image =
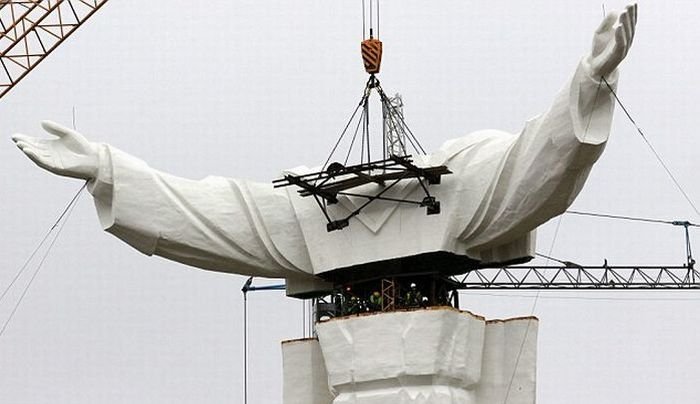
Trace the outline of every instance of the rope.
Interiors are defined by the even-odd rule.
[[[605,214],[601,213],[584,212],[571,210],[568,210],[564,213],[574,215],[613,219],[651,223],[664,224],[672,225],[676,226],[684,222],[664,220],[657,219],[636,217],[620,215]],[[692,223],[686,223],[690,227],[700,227],[699,225]]]
[[[0,296],[0,305],[8,292],[27,268],[29,264],[32,260],[61,221],[68,213],[71,208],[74,204],[81,193],[87,185],[87,181],[73,197],[63,210],[52,226],[48,230],[40,242],[25,261],[12,280],[4,290]]]
[[[634,126],[639,134],[650,149],[656,158],[673,182],[677,188],[698,216],[700,216],[700,212],[668,167],[659,154],[652,145],[642,130],[633,118],[614,90],[603,76],[601,79],[606,85],[627,117]]]
[[[528,319],[527,325],[518,353],[513,370],[504,399],[503,403],[506,404],[508,400],[520,360],[531,326],[533,319]],[[547,256],[545,256],[548,260],[545,266],[548,264],[557,239],[560,227],[564,215],[560,215],[558,219],[553,238]],[[532,307],[531,306],[530,316],[533,316],[540,296],[540,291],[539,289],[535,295]]]
[[[586,127],[584,131],[584,134],[582,142],[586,143],[585,142],[586,138],[592,122],[593,114],[590,114]],[[598,100],[602,83],[603,82],[599,82],[596,91],[594,100],[593,105],[597,105]]]
[[[351,116],[330,153],[328,157],[324,163],[321,169],[325,169],[342,140],[347,131],[348,127],[349,127],[361,106],[363,105],[366,95],[363,95],[362,99],[353,112]]]
[[[574,264],[573,262],[559,259],[557,258],[551,257],[551,256],[539,253],[536,252],[535,255],[544,258],[548,261],[555,261],[566,266]]]
[[[380,35],[380,0],[376,0],[377,6],[377,18],[376,16],[377,22],[377,38],[381,37],[380,36],[379,33]]]
[[[252,283],[253,277],[251,276],[246,282],[243,292],[243,339],[244,353],[243,351],[244,359],[244,404],[248,404],[248,322],[247,291],[248,290],[244,289]]]
[[[604,82],[629,120],[635,127],[637,131],[671,179],[675,185],[699,217],[700,212],[684,190],[658,153],[649,141],[639,126],[632,117],[613,89],[603,76],[600,81]],[[667,221],[623,216],[590,213],[573,211],[568,211],[565,213],[589,216],[636,221],[656,223],[671,224],[675,225],[676,223]],[[529,320],[518,354],[510,381],[504,399],[504,403],[507,402],[512,386],[519,362],[529,331],[532,320]],[[555,241],[557,237],[561,221],[562,216],[560,216],[557,225],[550,250],[548,255],[538,254],[550,260]],[[533,316],[540,295],[539,289],[535,296],[531,312]],[[594,101],[594,106],[597,102],[599,89],[601,89],[599,84]],[[584,134],[585,140],[590,124],[590,118]],[[553,259],[562,263],[566,262],[555,259]]]
[[[365,101],[364,113],[365,111],[364,118],[364,133],[366,137],[367,155],[367,162],[370,163],[371,161],[370,138],[370,120],[369,103],[367,98]],[[362,157],[361,160],[362,163]]]
[[[358,121],[357,125],[352,138],[350,145],[343,164],[347,165],[350,156],[360,128],[362,121],[362,116]],[[364,115],[364,111],[363,109],[363,113]]]
[[[373,8],[372,6],[373,0],[369,0],[369,5],[370,3],[369,10],[369,18],[370,32],[370,36],[372,36],[373,26]]]
[[[366,8],[365,4],[365,0],[362,0],[362,30],[363,30],[362,34],[362,38],[364,41],[366,31],[365,12]]]
[[[51,228],[40,244],[27,261],[18,274],[24,271],[32,257],[33,257],[51,232],[56,229],[59,223],[65,217],[54,237],[45,252],[32,276],[22,292],[14,307],[0,329],[0,336],[1,338],[14,316],[32,284],[36,278],[48,256],[52,248],[58,239],[63,229],[74,209],[78,198],[87,185],[87,181],[79,190],[61,214],[55,223]],[[19,276],[16,276],[14,280],[3,293],[2,297],[4,297],[9,289]]]
[[[48,238],[52,231],[48,231],[39,244],[24,263],[20,269],[15,275],[15,276],[12,280],[8,285],[0,296],[0,304],[4,298],[9,290],[11,289],[14,284],[26,269],[29,263],[34,257],[38,251],[43,245]]]

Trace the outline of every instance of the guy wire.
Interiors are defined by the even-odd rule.
[[[612,87],[604,77],[600,78],[606,85],[613,95],[615,99],[627,117],[634,126],[639,134],[650,149],[656,158],[675,185],[680,192],[698,216],[700,216],[700,212],[668,167],[659,154],[650,142],[640,127],[633,118]]]
[[[58,239],[63,229],[74,209],[78,198],[87,185],[87,181],[79,190],[61,214],[55,223],[51,228],[40,244],[31,255],[30,257],[20,270],[15,278],[2,294],[3,298],[11,286],[12,286],[19,276],[26,268],[28,264],[41,246],[46,240],[49,234],[58,227],[58,230],[55,236],[47,248],[32,276],[25,287],[8,317],[0,329],[0,336],[1,338],[13,318],[29,289],[36,278],[49,254],[52,248]],[[65,220],[58,226],[61,221],[65,216]]]

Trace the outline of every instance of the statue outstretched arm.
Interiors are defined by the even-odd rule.
[[[150,168],[146,163],[111,146],[93,143],[77,132],[51,122],[43,122],[42,127],[56,138],[42,139],[21,135],[11,137],[20,149],[37,165],[55,174],[89,180],[88,188],[94,198],[99,218],[103,228],[147,255],[154,254],[204,269],[248,275],[274,277],[302,276],[311,270],[300,229],[286,191],[273,189],[271,185],[216,177],[210,177],[197,181],[176,177]]]
[[[563,213],[571,204],[582,188],[593,165],[602,153],[609,135],[614,107],[614,98],[605,81],[615,89],[617,77],[617,67],[627,54],[633,41],[637,16],[637,4],[628,6],[620,13],[611,13],[602,22],[594,34],[592,52],[582,60],[573,78],[556,97],[555,101],[548,111],[528,122],[523,130],[510,145],[504,156],[488,200],[482,203],[480,211],[462,233],[462,238],[468,240],[474,251],[487,250],[510,242],[525,235],[551,218]]]

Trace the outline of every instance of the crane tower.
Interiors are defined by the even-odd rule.
[[[0,99],[7,93],[21,80],[72,34],[80,26],[109,0],[0,0]]]

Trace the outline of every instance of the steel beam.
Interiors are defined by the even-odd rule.
[[[469,271],[460,282],[459,289],[591,289],[604,290],[617,289],[621,290],[678,289],[700,289],[700,283],[696,282],[700,274],[691,266],[613,266],[586,267],[580,266],[515,266],[511,267],[479,269]]]
[[[62,43],[80,26],[109,0],[0,0],[0,99]]]

